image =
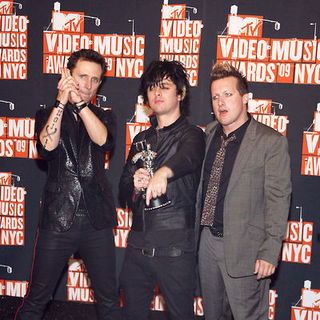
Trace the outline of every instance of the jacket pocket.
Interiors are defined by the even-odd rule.
[[[263,241],[263,240],[265,236],[265,232],[262,228],[249,224],[248,225],[248,232],[250,239],[260,242]]]

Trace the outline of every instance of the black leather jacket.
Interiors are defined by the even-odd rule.
[[[199,181],[201,166],[204,155],[205,145],[204,134],[200,128],[191,125],[182,115],[178,120],[169,126],[156,131],[157,124],[155,116],[151,118],[152,127],[147,130],[140,133],[134,138],[120,182],[120,197],[123,203],[125,200],[133,212],[133,221],[132,230],[139,231],[160,231],[178,229],[194,229],[195,205],[196,193]],[[171,204],[153,211],[144,211],[145,203],[141,193],[134,196],[133,175],[138,168],[142,167],[142,163],[132,164],[132,158],[138,152],[133,144],[144,139],[151,145],[151,149],[157,153],[154,163],[154,171],[163,166],[168,166],[174,173],[174,177],[168,180],[167,191],[168,200],[171,200]]]
[[[105,124],[108,129],[108,138],[106,142],[103,146],[99,146],[91,140],[81,120],[76,121],[71,109],[71,105],[67,104],[62,119],[60,140],[57,148],[51,151],[46,151],[38,138],[37,147],[40,156],[48,162],[48,174],[42,198],[42,202],[40,218],[40,228],[57,231],[66,231],[71,227],[74,217],[79,205],[81,194],[83,194],[84,204],[87,210],[89,219],[96,229],[100,229],[108,227],[112,227],[116,225],[116,213],[111,186],[107,180],[106,173],[104,168],[106,151],[111,150],[113,145],[115,124],[114,119],[110,111],[104,111],[90,104],[89,107],[101,121]],[[38,137],[52,110],[52,106],[38,111],[36,115],[36,131]]]

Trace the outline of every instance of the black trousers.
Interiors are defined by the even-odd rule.
[[[194,319],[194,300],[195,278],[195,257],[194,253],[184,253],[180,256],[174,257],[161,256],[149,257],[142,254],[142,251],[128,245],[123,266],[120,277],[120,284],[123,291],[124,301],[124,320],[144,320],[148,319],[150,312],[150,304],[154,295],[154,289],[156,284],[158,284],[167,306],[171,320],[189,320]]]
[[[71,229],[66,232],[59,232],[44,230],[39,230],[29,288],[24,300],[17,312],[16,319],[23,320],[33,320],[42,319],[46,306],[52,295],[63,270],[68,260],[72,253],[79,252],[84,262],[91,280],[97,304],[98,316],[100,320],[111,320],[120,319],[120,300],[115,273],[115,253],[113,233],[112,228],[98,230],[94,229],[86,216],[79,217],[77,215]]]

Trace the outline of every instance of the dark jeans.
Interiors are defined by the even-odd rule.
[[[84,262],[91,280],[97,302],[98,315],[100,320],[109,320],[120,319],[120,302],[115,273],[115,253],[113,233],[112,228],[98,230],[94,229],[86,216],[82,217],[76,217],[71,229],[66,232],[59,232],[44,230],[39,230],[39,234],[35,252],[34,263],[28,291],[24,300],[16,315],[16,319],[23,320],[36,320],[42,318],[45,308],[53,293],[63,270],[68,260],[72,253],[79,252]]]
[[[123,291],[124,299],[124,320],[147,320],[150,312],[150,304],[153,298],[155,285],[158,284],[167,306],[171,320],[189,320],[194,319],[194,311],[193,307],[194,301],[195,277],[195,257],[194,253],[184,253],[180,256],[176,257],[152,257],[144,256],[141,251],[134,248],[128,245],[123,266],[120,277],[120,284]]]

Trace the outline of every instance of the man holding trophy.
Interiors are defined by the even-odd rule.
[[[141,77],[140,91],[145,101],[155,113],[150,119],[151,127],[137,135],[134,140],[120,181],[120,196],[133,211],[133,224],[128,238],[126,254],[120,278],[120,283],[124,296],[124,311],[125,319],[148,319],[150,304],[154,294],[155,285],[158,284],[167,305],[171,319],[193,319],[193,305],[195,282],[195,246],[194,235],[195,201],[205,146],[204,135],[201,129],[190,124],[185,117],[189,99],[189,85],[186,70],[181,64],[175,61],[153,61]]]

